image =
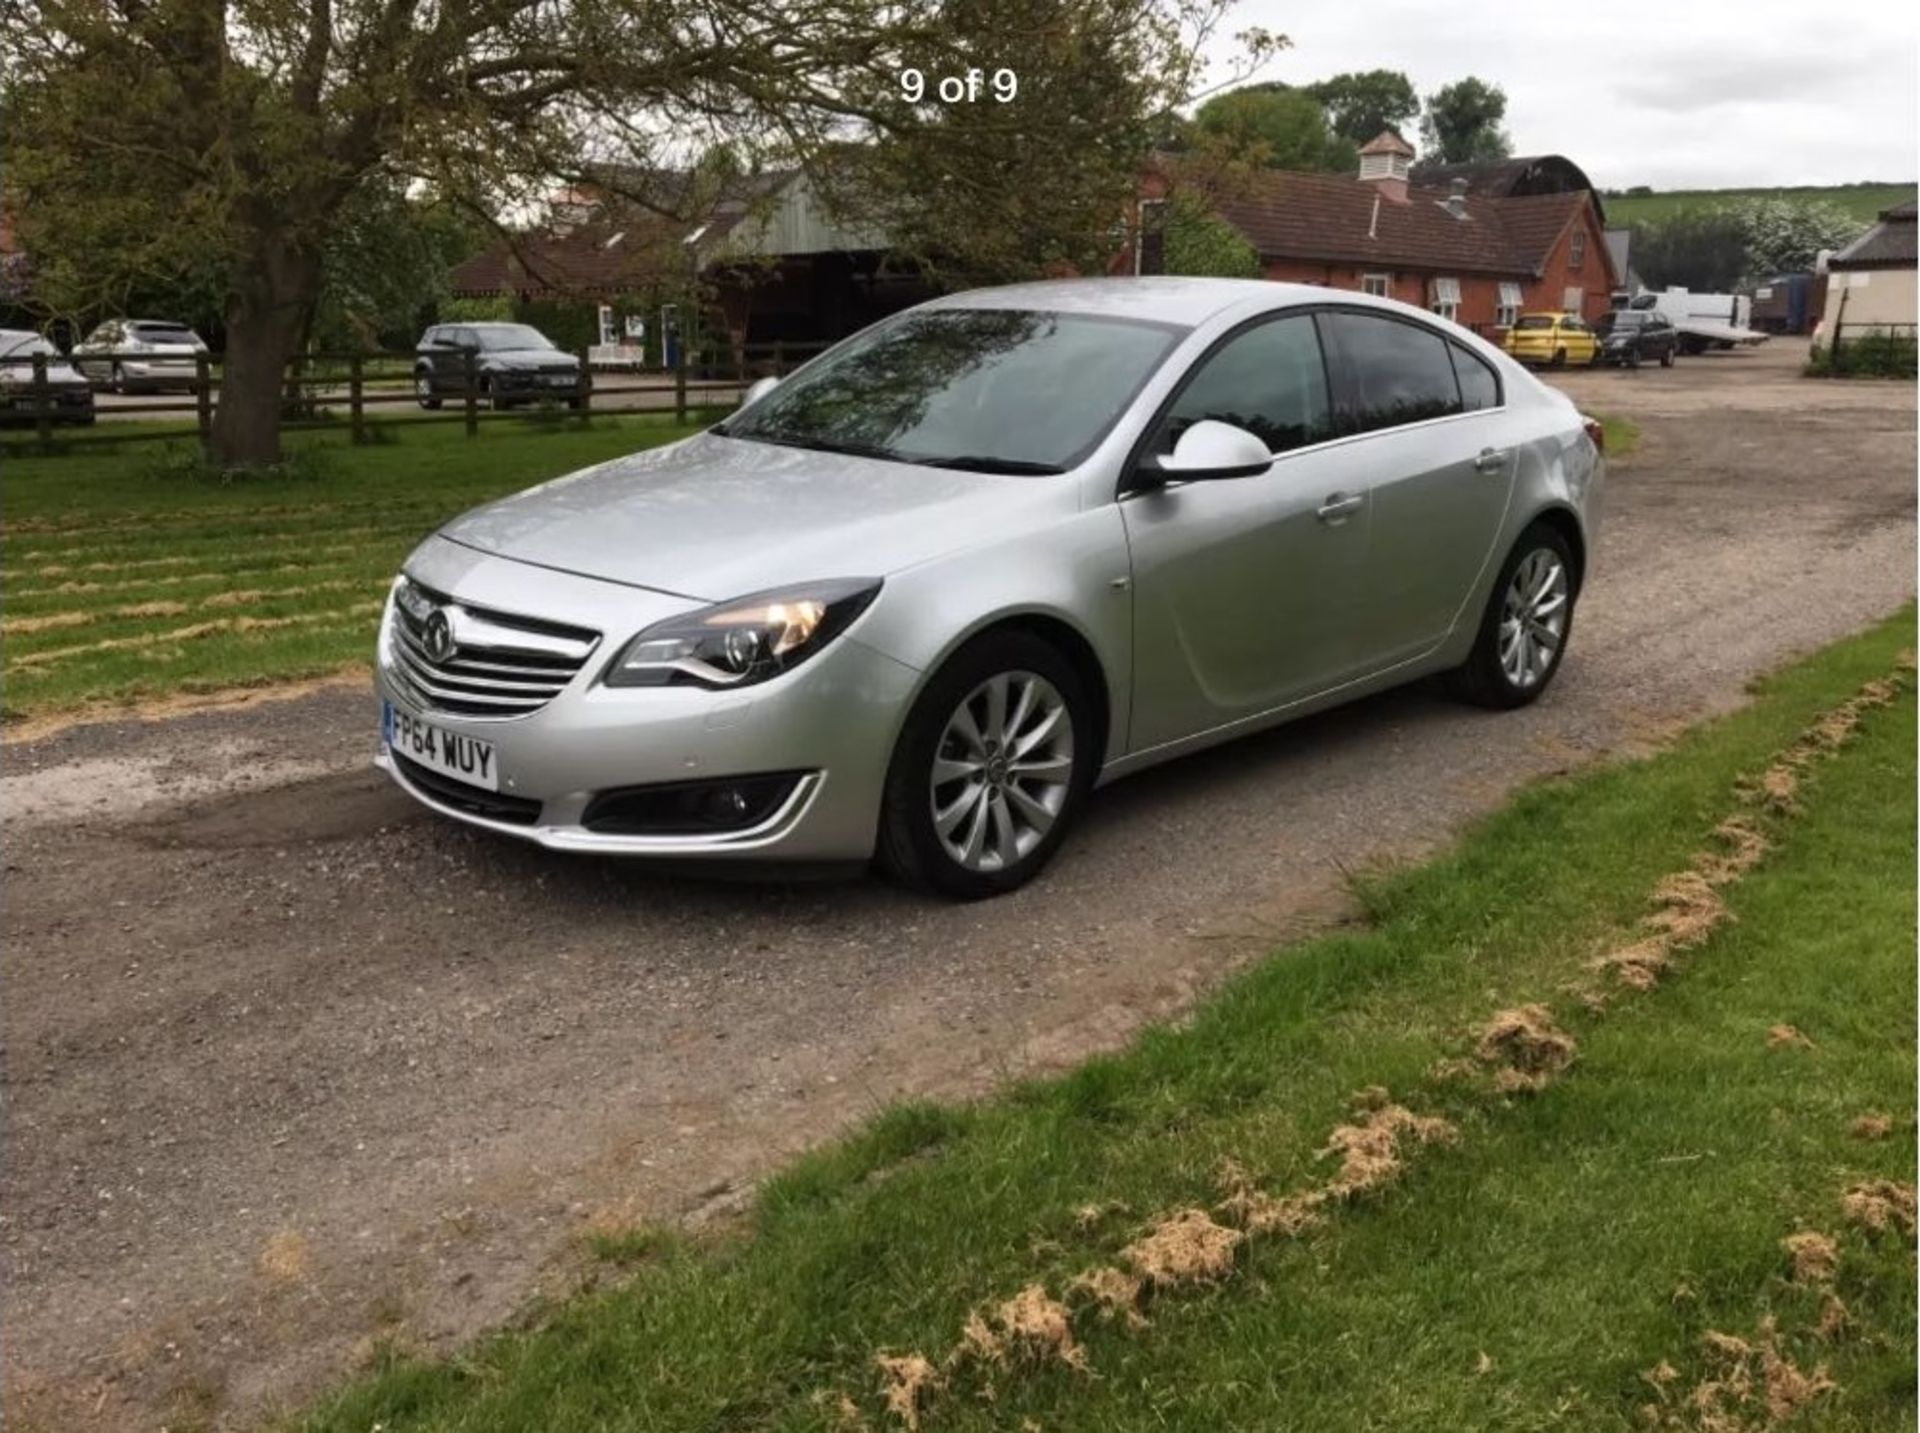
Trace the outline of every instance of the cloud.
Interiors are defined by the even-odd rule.
[[[1915,100],[1914,55],[1920,43],[1920,9],[1908,4],[1857,2],[1826,17],[1790,0],[1619,0],[1591,10],[1485,0],[1467,6],[1440,6],[1425,0],[1376,0],[1364,6],[1309,0],[1244,0],[1227,29],[1256,25],[1289,34],[1294,44],[1262,76],[1301,85],[1340,71],[1385,67],[1406,71],[1422,96],[1470,73],[1501,86],[1510,98],[1506,124],[1519,153],[1565,153],[1602,186],[1719,187],[1912,180],[1920,173],[1920,108]]]

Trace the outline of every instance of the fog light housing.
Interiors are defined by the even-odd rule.
[[[751,830],[772,818],[790,798],[807,772],[791,771],[615,789],[599,793],[587,804],[581,823],[588,830],[599,834],[638,836],[699,836]]]

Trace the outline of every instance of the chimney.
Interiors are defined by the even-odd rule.
[[[1450,215],[1457,220],[1464,220],[1467,216],[1467,195],[1468,181],[1461,177],[1454,177],[1450,183],[1450,191],[1444,205]]]
[[[1376,186],[1377,193],[1389,202],[1403,204],[1408,202],[1408,184],[1411,165],[1415,152],[1411,145],[1390,129],[1382,132],[1359,149],[1359,178]]]

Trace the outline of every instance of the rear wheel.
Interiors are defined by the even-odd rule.
[[[1446,676],[1447,689],[1459,699],[1494,709],[1511,709],[1529,704],[1543,693],[1557,672],[1570,635],[1579,577],[1567,539],[1553,526],[1536,522],[1523,532],[1500,569],[1467,661]]]
[[[1056,851],[1088,791],[1096,761],[1090,699],[1075,667],[1047,642],[1027,632],[990,633],[962,648],[935,676],[913,707],[896,747],[887,778],[876,854],[880,866],[897,881],[956,899],[977,899],[1012,891],[1037,874]]]

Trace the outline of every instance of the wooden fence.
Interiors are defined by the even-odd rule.
[[[485,369],[483,354],[426,349],[410,353],[307,354],[290,364],[283,382],[283,431],[339,427],[342,413],[353,442],[367,442],[383,408],[416,407],[408,423],[461,423],[471,438],[489,421],[515,418],[514,407],[550,410],[561,405],[583,423],[597,411],[672,413],[680,423],[692,412],[735,406],[747,387],[762,377],[783,377],[829,345],[774,342],[690,353],[683,348],[674,367],[629,366],[595,373],[584,348],[577,352],[577,380],[568,386],[541,385],[506,392]],[[95,424],[84,445],[178,438],[179,429],[130,425],[124,433],[113,432],[125,418],[191,417],[203,445],[210,437],[224,366],[219,356],[202,352],[157,375],[152,370],[175,359],[148,351],[79,353],[90,387],[101,387],[101,376],[134,365],[148,371],[122,379],[126,401],[77,403],[71,383],[56,383],[49,370],[76,360],[43,354],[0,358],[0,420],[33,427],[42,448],[54,448],[56,426],[74,422]],[[416,388],[422,366],[451,357],[458,366],[450,385],[444,374],[425,397]],[[151,399],[135,398],[134,386],[157,390]]]

